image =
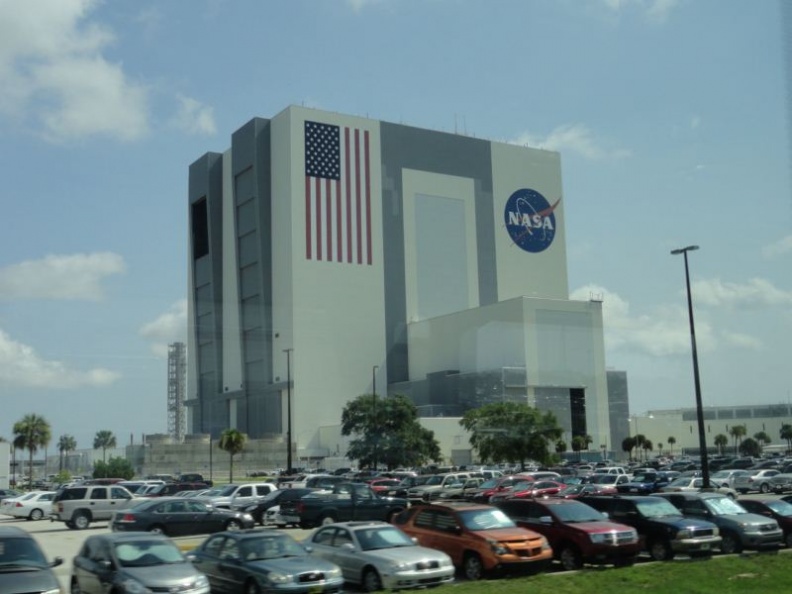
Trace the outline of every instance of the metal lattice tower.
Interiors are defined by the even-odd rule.
[[[182,443],[186,432],[186,409],[184,405],[186,389],[186,347],[184,343],[178,342],[168,345],[168,400],[167,404],[168,414],[168,433],[176,443]]]

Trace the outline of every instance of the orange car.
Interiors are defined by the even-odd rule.
[[[545,537],[531,530],[519,527],[500,510],[494,506],[464,502],[445,502],[412,506],[394,518],[392,522],[409,535],[416,538],[420,545],[442,551],[450,555],[456,567],[461,570],[466,579],[477,580],[489,573],[502,570],[528,568],[539,570],[547,568],[552,561],[553,552]]]

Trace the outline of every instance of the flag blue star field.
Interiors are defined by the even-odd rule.
[[[306,258],[310,260],[372,265],[370,147],[369,131],[309,121],[305,121],[305,208]]]

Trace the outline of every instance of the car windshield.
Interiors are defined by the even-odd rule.
[[[515,527],[514,522],[499,509],[485,509],[483,510],[473,510],[461,511],[459,514],[462,524],[468,529],[472,531],[479,531],[504,528],[510,528]]]
[[[407,535],[397,528],[388,526],[389,527],[379,527],[360,529],[355,532],[358,541],[362,550],[366,551],[398,547],[403,547],[416,546],[415,542]]]
[[[780,500],[770,500],[765,503],[771,510],[780,515],[786,517],[792,517],[792,504],[786,501]]]
[[[170,542],[158,540],[152,541],[142,540],[116,543],[114,547],[115,555],[121,567],[143,567],[167,564],[185,563],[186,559],[178,547]]]
[[[691,483],[691,478],[678,478],[668,484],[669,487],[688,487]]]
[[[680,516],[681,512],[668,501],[658,497],[648,497],[636,503],[637,507],[642,516],[650,518],[654,517],[673,516]]]
[[[657,474],[653,473],[647,473],[643,474],[637,474],[633,476],[632,482],[654,482],[657,478]]]
[[[596,475],[592,476],[589,482],[595,484],[611,484],[615,483],[617,479],[617,475],[601,474],[603,475]]]
[[[431,486],[442,485],[443,483],[444,477],[436,475],[432,475],[424,484],[427,486]]]
[[[607,520],[604,515],[593,508],[583,503],[566,505],[556,505],[549,507],[552,512],[561,522],[568,523],[590,522],[603,521]]]
[[[494,478],[486,481],[481,484],[479,488],[484,489],[490,489],[496,487],[498,484],[498,480],[500,479]]]
[[[240,547],[242,559],[250,561],[300,556],[306,556],[308,554],[304,547],[289,535],[281,534],[264,534],[242,539]]]
[[[743,514],[750,513],[738,503],[727,496],[715,498],[706,498],[704,502],[707,508],[715,515],[728,515]]]
[[[25,568],[44,568],[49,565],[41,550],[33,539],[28,537],[12,537],[0,539],[0,573],[4,573],[16,571]]]

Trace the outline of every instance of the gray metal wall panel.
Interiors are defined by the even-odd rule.
[[[497,285],[493,209],[491,151],[489,141],[383,122],[381,127],[383,239],[384,251],[386,347],[387,351],[388,383],[409,380],[406,325],[404,229],[402,195],[402,169],[405,168],[474,179],[475,190],[476,228],[478,247],[479,290],[480,306],[497,302]]]

